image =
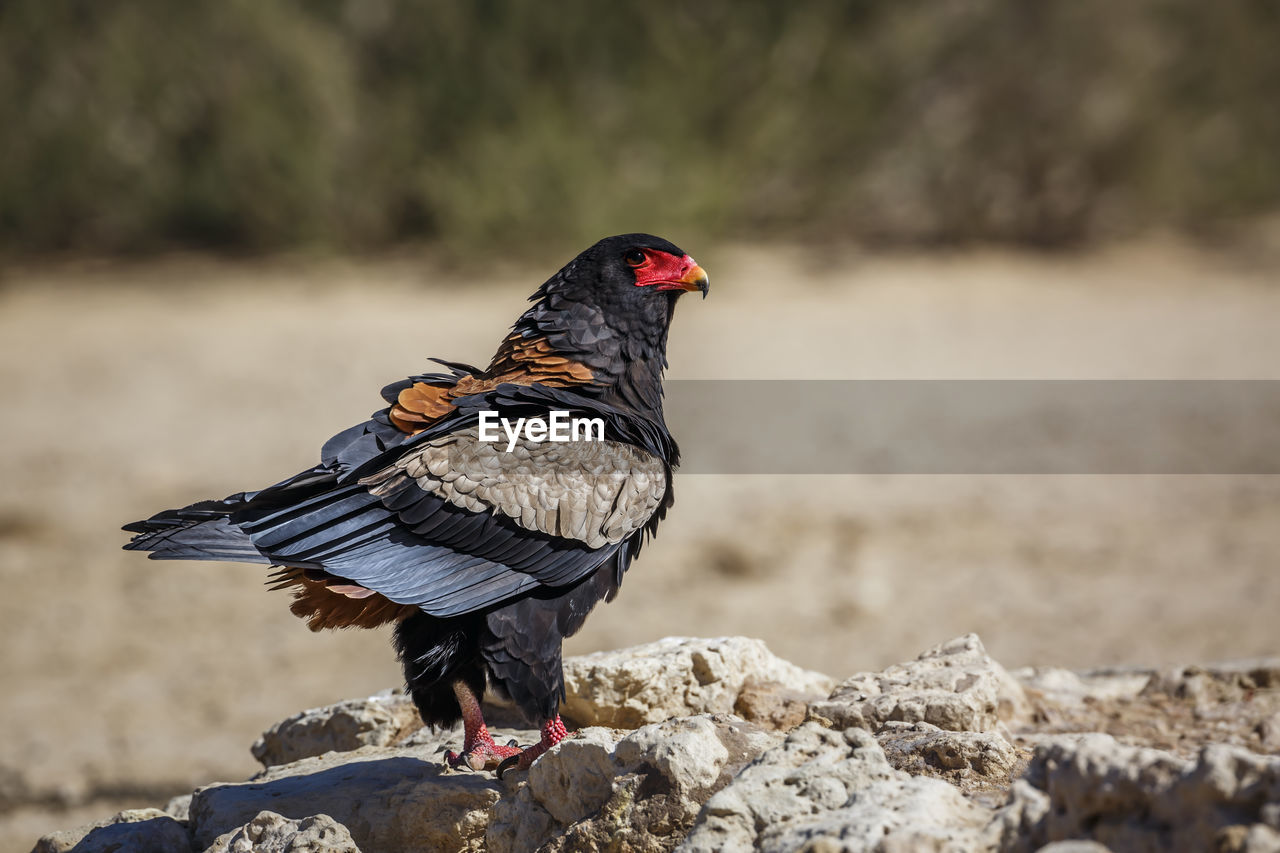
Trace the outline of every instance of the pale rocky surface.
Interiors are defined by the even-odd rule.
[[[35,853],[141,850],[162,853],[234,853],[251,850],[309,853],[432,850],[559,853],[587,849],[668,853],[672,851],[945,851],[1089,853],[1100,851],[1280,851],[1280,759],[1271,743],[1280,701],[1280,660],[1211,667],[1082,672],[1040,668],[1007,672],[971,633],[928,649],[915,660],[836,682],[778,660],[760,642],[741,638],[676,638],[619,652],[566,660],[579,715],[589,715],[584,696],[601,697],[596,716],[635,725],[586,726],[524,771],[504,777],[448,770],[441,754],[460,740],[460,732],[406,725],[404,696],[391,692],[306,711],[273,727],[254,748],[269,766],[248,782],[211,784],[158,810],[125,811],[106,823],[43,837]],[[535,730],[493,726],[495,739],[531,742]],[[506,722],[510,709],[493,706],[493,719]],[[645,673],[663,688],[646,692]]]
[[[481,850],[489,812],[501,795],[501,787],[490,775],[454,773],[446,768],[436,750],[419,746],[403,748],[366,747],[347,753],[332,753],[273,768],[244,783],[220,783],[197,790],[190,807],[190,828],[198,851],[206,849],[218,837],[252,820],[262,810],[269,809],[291,818],[327,814],[344,825],[361,848],[376,851],[433,849]]]
[[[137,851],[141,853],[191,853],[191,840],[185,823],[158,809],[134,809],[120,812],[109,819],[96,824],[71,830],[56,832],[41,838],[34,847],[33,853],[115,853],[119,851]]]
[[[1012,780],[1026,765],[1025,755],[1004,735],[998,732],[954,732],[941,729],[928,723],[889,722],[876,732],[876,738],[891,765],[916,776],[932,776],[946,780],[971,797],[989,802],[1003,795]]]
[[[862,851],[889,849],[974,849],[987,818],[986,811],[966,800],[956,789],[936,779],[912,776],[891,767],[871,733],[853,727],[839,733],[810,721],[792,732],[783,744],[764,755],[708,801],[698,823],[679,849],[685,853],[713,853],[736,850],[791,851],[800,849]]]
[[[712,640],[672,637],[637,647],[570,658],[565,664],[566,697],[563,708],[565,718],[577,724],[632,728],[682,715],[734,712],[746,689],[753,704],[762,684],[785,693],[816,699],[827,695],[835,683],[829,676],[804,670],[772,654],[762,641],[743,637],[725,637]]]
[[[327,815],[317,815],[295,820],[270,811],[262,811],[253,820],[217,838],[205,853],[360,853],[348,830]]]
[[[365,746],[387,746],[421,727],[421,721],[413,704],[401,691],[385,691],[365,699],[351,700],[320,708],[309,709],[274,725],[253,744],[250,751],[266,768],[333,751],[346,752]]]
[[[1028,711],[1023,690],[1004,668],[990,658],[976,634],[969,634],[924,652],[917,660],[892,666],[879,673],[861,673],[841,682],[826,700],[814,703],[810,710],[811,717],[837,729],[853,726],[875,730],[888,721],[923,722],[952,731],[985,731],[997,729],[1003,720],[1013,722],[1024,718]]]
[[[1121,743],[1165,749],[1183,757],[1193,757],[1203,746],[1213,743],[1234,744],[1263,754],[1280,751],[1273,726],[1280,715],[1280,658],[1209,666],[1101,670],[1078,673],[1053,668],[1031,668],[1015,671],[1032,708],[1032,724],[1024,728],[1018,739],[1031,747],[1040,735],[1097,732],[1111,734]]]
[[[778,741],[781,737],[729,715],[697,715],[648,725],[630,734],[602,728],[589,728],[534,764],[513,797],[506,797],[495,807],[487,838],[488,849],[494,853],[520,853],[527,850],[567,851],[597,849],[622,849],[636,851],[668,851],[683,838],[710,794],[727,784],[742,768]]]
[[[1280,851],[1280,756],[1262,756],[1237,747],[1216,745],[1206,746],[1195,760],[1182,759],[1166,751],[1121,745],[1108,735],[1090,734],[1073,737],[1058,737],[1038,748],[1024,778],[1014,785],[1008,805],[997,813],[1002,851],[1034,851],[1049,842],[1088,837],[1118,851]]]

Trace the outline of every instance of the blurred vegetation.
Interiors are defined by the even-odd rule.
[[[181,245],[250,250],[312,245],[359,250],[424,239],[452,249],[573,245],[619,230],[652,230],[681,239],[779,237],[921,243],[1000,241],[1053,246],[1130,233],[1154,225],[1197,230],[1274,209],[1280,201],[1280,7],[1274,0],[1150,0],[1142,3],[955,0],[951,2],[711,0],[695,4],[641,2],[532,4],[501,0],[185,0],[6,1],[0,13],[0,247],[10,253],[57,251],[136,252]]]

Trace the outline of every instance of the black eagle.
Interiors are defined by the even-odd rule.
[[[671,477],[680,455],[664,421],[661,386],[667,337],[677,299],[683,292],[709,290],[708,275],[681,248],[649,234],[605,238],[576,257],[539,288],[486,369],[439,360],[445,371],[414,376],[382,389],[388,407],[327,441],[318,465],[267,488],[169,510],[123,527],[136,534],[124,548],[150,552],[150,558],[252,562],[275,566],[274,587],[293,590],[292,610],[314,629],[396,623],[395,643],[410,693],[426,724],[464,723],[464,749],[447,760],[476,769],[526,767],[567,734],[556,710],[564,695],[561,642],[578,630],[597,601],[613,599],[628,567],[673,503]],[[481,419],[551,418],[558,411],[568,418],[598,419],[604,429],[570,442],[482,440]],[[484,724],[479,703],[488,684],[508,696],[542,732],[541,742],[524,749],[495,744]]]

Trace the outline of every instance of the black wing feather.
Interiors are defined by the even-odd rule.
[[[491,608],[537,587],[566,587],[581,580],[617,556],[617,580],[636,549],[631,544],[592,549],[578,541],[527,530],[505,516],[464,510],[409,483],[379,499],[357,481],[391,464],[416,445],[475,425],[480,410],[489,409],[514,417],[555,408],[606,420],[606,437],[629,441],[665,458],[676,449],[642,419],[563,389],[503,384],[490,391],[456,400],[456,411],[416,435],[408,435],[392,425],[385,410],[331,438],[322,449],[322,464],[266,489],[167,511],[124,528],[139,534],[125,548],[151,551],[151,558],[230,560],[320,569],[376,591],[397,603],[413,604],[436,616],[451,616]],[[424,374],[387,386],[382,395],[389,401],[416,381],[452,382],[453,375]],[[466,365],[445,364],[457,375]]]

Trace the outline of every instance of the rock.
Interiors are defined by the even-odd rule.
[[[835,681],[827,676],[802,669],[773,655],[762,641],[741,637],[706,639],[672,637],[629,649],[569,658],[564,665],[566,696],[561,713],[576,725],[630,729],[684,715],[733,713],[746,686],[759,693],[765,684],[777,685],[767,690],[785,691],[806,701],[828,695]],[[771,705],[757,722],[765,723],[776,714]]]
[[[992,805],[1002,801],[1012,779],[1025,764],[1018,750],[1001,734],[994,732],[956,732],[944,730],[925,722],[911,723],[888,722],[875,735],[891,766],[915,776],[932,776],[951,783],[970,796],[997,793]]]
[[[596,727],[583,730],[535,763],[530,769],[526,786],[531,800],[547,812],[555,823],[570,824],[598,810],[611,795],[613,782],[618,770],[613,755],[620,735],[618,731]]]
[[[1258,751],[1276,751],[1268,742],[1272,717],[1280,721],[1280,691],[1267,685],[1280,684],[1274,673],[1280,672],[1280,662],[1259,660],[1241,663],[1157,669],[1132,667],[1101,669],[1079,673],[1050,669],[1020,670],[1013,674],[1021,681],[1032,707],[1032,720],[1019,728],[1019,736],[1025,743],[1033,743],[1050,734],[1104,732],[1131,746],[1143,746],[1170,751],[1183,758],[1194,758],[1204,746],[1214,743],[1226,743]]]
[[[832,728],[858,727],[874,731],[887,721],[926,722],[946,730],[979,732],[996,730],[1003,722],[1016,722],[1028,717],[1028,706],[1021,686],[997,663],[989,657],[977,635],[969,634],[928,650],[914,661],[889,667],[882,672],[858,674],[840,683],[827,700],[810,705],[809,717]]]
[[[267,768],[332,751],[345,752],[368,746],[388,746],[422,726],[417,710],[410,699],[401,693],[385,691],[366,699],[350,700],[322,708],[309,709],[274,725],[251,746],[252,754]]]
[[[245,825],[219,836],[204,853],[360,853],[348,830],[327,815],[314,815],[294,821],[274,812],[264,810]]]
[[[1081,673],[1065,669],[1048,667],[1028,667],[1010,672],[1026,691],[1057,705],[1077,705],[1084,702],[1110,702],[1120,699],[1131,699],[1139,696],[1151,681],[1152,670],[1103,670]]]
[[[1274,752],[1280,752],[1280,712],[1277,712],[1260,721],[1255,728],[1262,746],[1266,750]]]
[[[530,768],[525,782],[495,806],[486,841],[489,853],[511,853],[528,850],[567,851],[604,848],[638,851],[669,851],[681,840],[707,798],[752,759],[777,742],[779,736],[727,715],[700,715],[649,725],[629,734],[607,728],[588,728],[546,754]]]
[[[247,823],[265,809],[296,820],[324,813],[345,826],[360,849],[372,851],[447,850],[481,850],[490,810],[500,797],[501,785],[490,775],[452,772],[443,765],[436,744],[412,747],[367,747],[348,753],[332,753],[269,769],[249,782],[212,785],[195,791],[190,808],[192,833],[202,850],[220,836]]]
[[[1152,673],[1143,693],[1158,693],[1199,702],[1217,702],[1237,700],[1256,690],[1280,687],[1280,661],[1254,661],[1242,663],[1168,668]]]
[[[1196,760],[1187,760],[1161,750],[1124,746],[1108,735],[1092,734],[1061,738],[1039,745],[1022,782],[1014,786],[1007,809],[1018,817],[996,816],[1003,850],[1031,852],[1052,841],[1087,838],[1117,850],[1167,850],[1178,851],[1267,849],[1280,826],[1280,758],[1257,755],[1237,747],[1215,745],[1204,748]]]
[[[763,681],[748,679],[744,684],[734,705],[734,712],[746,720],[779,731],[788,731],[802,723],[806,719],[809,703],[815,699],[814,694],[797,691],[775,681]]]
[[[986,829],[985,837],[990,846],[1005,853],[1027,849],[1036,849],[1027,847],[1034,828],[1042,825],[1051,807],[1049,796],[1023,779],[1017,779],[1012,783],[1007,803],[996,811]]]
[[[758,640],[673,638],[641,648],[566,660],[569,718],[611,720],[614,727],[589,726],[545,754],[529,770],[504,777],[446,769],[442,752],[460,746],[461,731],[420,728],[412,704],[392,692],[306,712],[272,727],[255,749],[268,768],[247,783],[209,785],[158,810],[125,811],[106,823],[41,838],[36,851],[156,851],[160,853],[264,851],[470,851],[564,853],[583,849],[667,853],[672,850],[987,851],[1215,850],[1280,852],[1280,756],[1260,755],[1280,738],[1280,663],[1263,661],[1221,666],[1072,672],[1056,669],[1021,669],[1018,682],[987,656],[979,640],[971,634],[929,650],[915,661],[852,677],[831,691],[831,680],[776,659]],[[517,717],[512,706],[486,706],[494,738],[532,744],[537,731],[506,728],[499,721]],[[13,773],[0,779],[0,794],[9,805],[33,797]]]
[[[162,809],[162,811],[180,821],[185,822],[189,820],[189,813],[192,794],[186,794],[172,797]]]
[[[44,836],[37,841],[32,853],[66,853],[73,850],[77,853],[116,853],[123,850],[132,853],[193,853],[193,842],[184,823],[157,809],[137,809],[122,811],[106,821],[76,829],[57,832]]]
[[[784,742],[747,767],[723,789],[710,798],[679,850],[685,853],[750,850],[767,851],[813,850],[852,851],[939,849],[970,850],[990,849],[982,839],[989,812],[965,800],[952,786],[933,778],[913,777],[890,766],[882,750],[870,733],[855,727],[839,733],[810,721],[790,733]]]

